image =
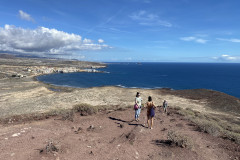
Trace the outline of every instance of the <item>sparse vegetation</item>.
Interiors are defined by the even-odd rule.
[[[51,140],[49,140],[47,146],[46,144],[46,148],[45,146],[44,148],[39,150],[40,155],[41,154],[44,153],[48,154],[46,153],[50,153],[59,152],[60,148],[60,146],[55,143]]]
[[[171,109],[177,110],[181,110],[181,107],[177,106],[174,106],[170,108],[173,108]]]
[[[179,146],[183,148],[193,149],[191,148],[193,148],[193,144],[192,140],[188,137],[184,135],[180,135],[182,134],[175,132],[177,131],[169,131],[168,134],[168,140],[169,140],[177,146]]]
[[[175,90],[165,91],[166,93],[171,94],[172,94],[189,99],[205,101],[211,109],[215,110],[216,111],[227,112],[233,114],[240,114],[240,108],[239,110],[240,104],[240,99],[236,97],[220,92],[212,90],[206,89],[193,89],[189,90]]]
[[[99,111],[112,110],[124,110],[124,108],[123,107],[115,106],[110,106],[104,105],[98,106],[94,106],[87,104],[83,103],[85,104],[79,104],[72,107],[74,108],[70,109],[64,109],[62,108],[58,109],[54,109],[44,113],[36,113],[30,114],[16,115],[9,117],[0,119],[0,123],[5,124],[9,124],[22,123],[28,121],[33,121],[47,119],[50,117],[60,117],[61,120],[68,120],[73,121],[75,113],[80,113],[81,116],[85,116],[95,114],[99,112]]]
[[[99,107],[90,105],[88,104],[77,104],[79,105],[75,105],[73,108],[74,112],[78,112],[81,114],[79,115],[85,116],[94,114],[98,112]]]
[[[177,109],[177,113],[184,116],[186,119],[192,122],[196,125],[197,125],[199,130],[210,134],[216,137],[228,138],[229,139],[236,142],[236,143],[240,144],[240,126],[232,123],[231,122],[227,122],[215,116],[208,114],[204,114],[197,111],[195,111],[190,108],[185,108],[187,109]]]
[[[204,132],[208,133],[216,137],[222,136],[223,130],[218,124],[216,121],[209,120],[197,118],[196,119],[192,119],[192,123],[193,122],[200,128],[198,129]]]

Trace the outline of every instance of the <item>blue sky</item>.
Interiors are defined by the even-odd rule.
[[[48,57],[68,58],[91,61],[120,61],[175,62],[240,62],[240,0],[77,0],[0,0],[0,53],[8,53],[27,54]]]

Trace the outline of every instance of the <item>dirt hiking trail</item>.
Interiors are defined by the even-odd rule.
[[[169,110],[169,114],[163,114],[162,109],[157,108],[153,129],[147,128],[146,121],[146,109],[142,110],[139,122],[134,121],[134,110],[130,108],[114,111],[103,111],[95,115],[83,116],[76,113],[73,122],[68,120],[63,121],[55,116],[45,120],[29,122],[22,124],[11,125],[5,126],[1,125],[0,130],[0,160],[44,160],[48,159],[59,160],[69,160],[90,159],[97,160],[101,159],[112,160],[128,160],[132,159],[147,160],[157,160],[161,159],[168,160],[186,159],[203,160],[227,160],[229,159],[236,160],[240,159],[240,146],[228,140],[214,137],[206,133],[200,132],[194,124],[186,120],[173,109]],[[168,131],[174,131],[179,134],[184,135],[189,139],[191,143],[184,147],[177,146],[168,139]]]

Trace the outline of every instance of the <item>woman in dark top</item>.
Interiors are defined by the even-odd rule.
[[[147,119],[148,129],[150,125],[150,129],[152,129],[153,123],[153,118],[155,115],[155,108],[156,108],[152,100],[152,98],[150,95],[148,98],[148,102],[146,103],[147,109]],[[151,121],[151,126],[150,124]]]

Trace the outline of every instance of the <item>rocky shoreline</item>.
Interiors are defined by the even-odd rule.
[[[16,58],[17,57],[11,58],[1,58],[1,55],[0,57],[0,78],[13,77],[20,78],[36,76],[44,74],[61,73],[82,72],[103,72],[98,70],[100,68],[106,67],[106,65],[102,63],[98,63],[82,61],[71,60],[47,59],[40,59],[34,58],[36,59]]]

